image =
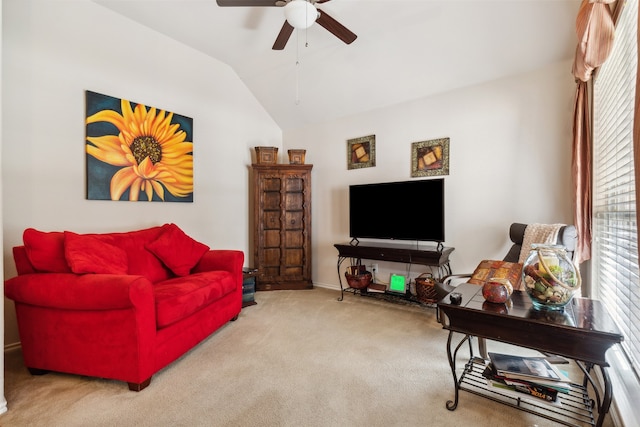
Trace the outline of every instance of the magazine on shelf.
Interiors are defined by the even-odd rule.
[[[525,378],[527,379],[513,378],[509,378],[498,374],[490,362],[483,373],[486,378],[501,382],[508,386],[514,387],[521,386],[527,386],[531,385],[540,387],[544,389],[548,389],[549,394],[555,394],[556,392],[567,393],[571,392],[571,384],[567,377],[567,381],[551,381],[530,377]],[[567,376],[561,373],[562,376]]]
[[[568,379],[561,373],[543,357],[527,357],[489,352],[488,354],[492,364],[497,374],[509,378],[519,379],[555,381],[562,382]]]
[[[566,394],[571,391],[571,385],[569,381],[553,381],[539,380],[534,378],[524,379],[516,378],[498,377],[504,379],[505,383],[509,385],[523,384],[535,384],[540,386],[549,388]]]
[[[491,388],[496,392],[508,397],[526,402],[533,405],[548,405],[556,407],[562,407],[562,403],[560,399],[557,399],[553,401],[549,401],[530,395],[525,394],[521,392],[517,391],[498,385],[491,384],[490,380],[487,380]]]
[[[539,399],[549,403],[553,403],[558,402],[557,396],[559,391],[552,388],[530,382],[523,381],[519,382],[509,382],[503,377],[496,375],[492,365],[489,363],[482,374],[486,379],[489,386],[495,389],[499,389],[503,393],[516,398],[523,398],[525,394],[535,400]]]
[[[383,284],[373,283],[371,283],[367,288],[367,292],[376,293],[385,293],[387,289],[387,286]]]

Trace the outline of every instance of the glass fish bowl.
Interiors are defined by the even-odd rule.
[[[565,305],[568,304],[581,287],[581,278],[578,270],[563,247],[558,245],[532,245],[531,251],[523,265],[522,279],[526,291],[536,309],[549,310],[563,310]]]

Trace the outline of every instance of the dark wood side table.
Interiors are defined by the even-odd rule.
[[[534,309],[528,296],[524,291],[514,291],[509,304],[496,305],[484,301],[480,286],[466,283],[458,286],[455,291],[462,295],[461,304],[454,304],[448,295],[437,304],[439,320],[448,331],[447,354],[454,381],[455,398],[446,403],[447,409],[454,411],[458,405],[459,391],[463,390],[568,425],[581,425],[601,426],[610,407],[612,396],[611,382],[605,368],[609,366],[605,357],[606,351],[615,344],[622,342],[623,336],[601,302],[585,298],[575,298],[561,311],[542,311]],[[573,384],[571,394],[559,393],[561,404],[554,406],[542,401],[538,404],[534,399],[514,398],[488,387],[482,373],[487,362],[479,357],[474,357],[471,341],[472,337],[498,341],[572,359],[583,373],[582,384]],[[458,379],[456,367],[457,354],[465,343],[469,344],[470,357]],[[596,368],[601,374],[604,384],[600,387],[593,377]],[[453,341],[454,333],[462,334],[462,338],[456,345]],[[594,417],[595,409],[598,415],[597,422]]]

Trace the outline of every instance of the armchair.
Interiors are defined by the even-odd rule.
[[[502,261],[517,263],[521,261],[527,226],[529,225],[521,223],[511,223],[509,230],[509,235],[512,245]],[[569,258],[573,259],[575,249],[577,241],[577,231],[574,225],[562,225],[559,229],[557,235],[557,240],[552,243],[564,246],[567,251]],[[456,286],[452,284],[454,280],[463,279],[472,277],[472,273],[464,273],[462,274],[453,274],[443,277],[441,283],[437,284],[438,292],[438,296],[441,298],[454,290]],[[530,243],[549,243],[542,241],[538,241],[534,238]],[[526,248],[524,253],[527,254],[530,248]]]

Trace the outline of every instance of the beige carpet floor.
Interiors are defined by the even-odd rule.
[[[453,382],[446,354],[447,333],[435,319],[435,309],[395,304],[349,294],[340,302],[336,291],[317,288],[313,290],[257,292],[257,305],[245,308],[237,321],[228,324],[181,358],[154,376],[149,387],[138,393],[129,391],[126,383],[54,373],[32,377],[24,367],[19,350],[6,353],[5,384],[8,412],[0,416],[0,426],[348,426],[555,426],[551,421],[463,392],[457,410],[448,412],[444,403],[453,397]],[[490,351],[506,350],[503,344],[489,343]]]

